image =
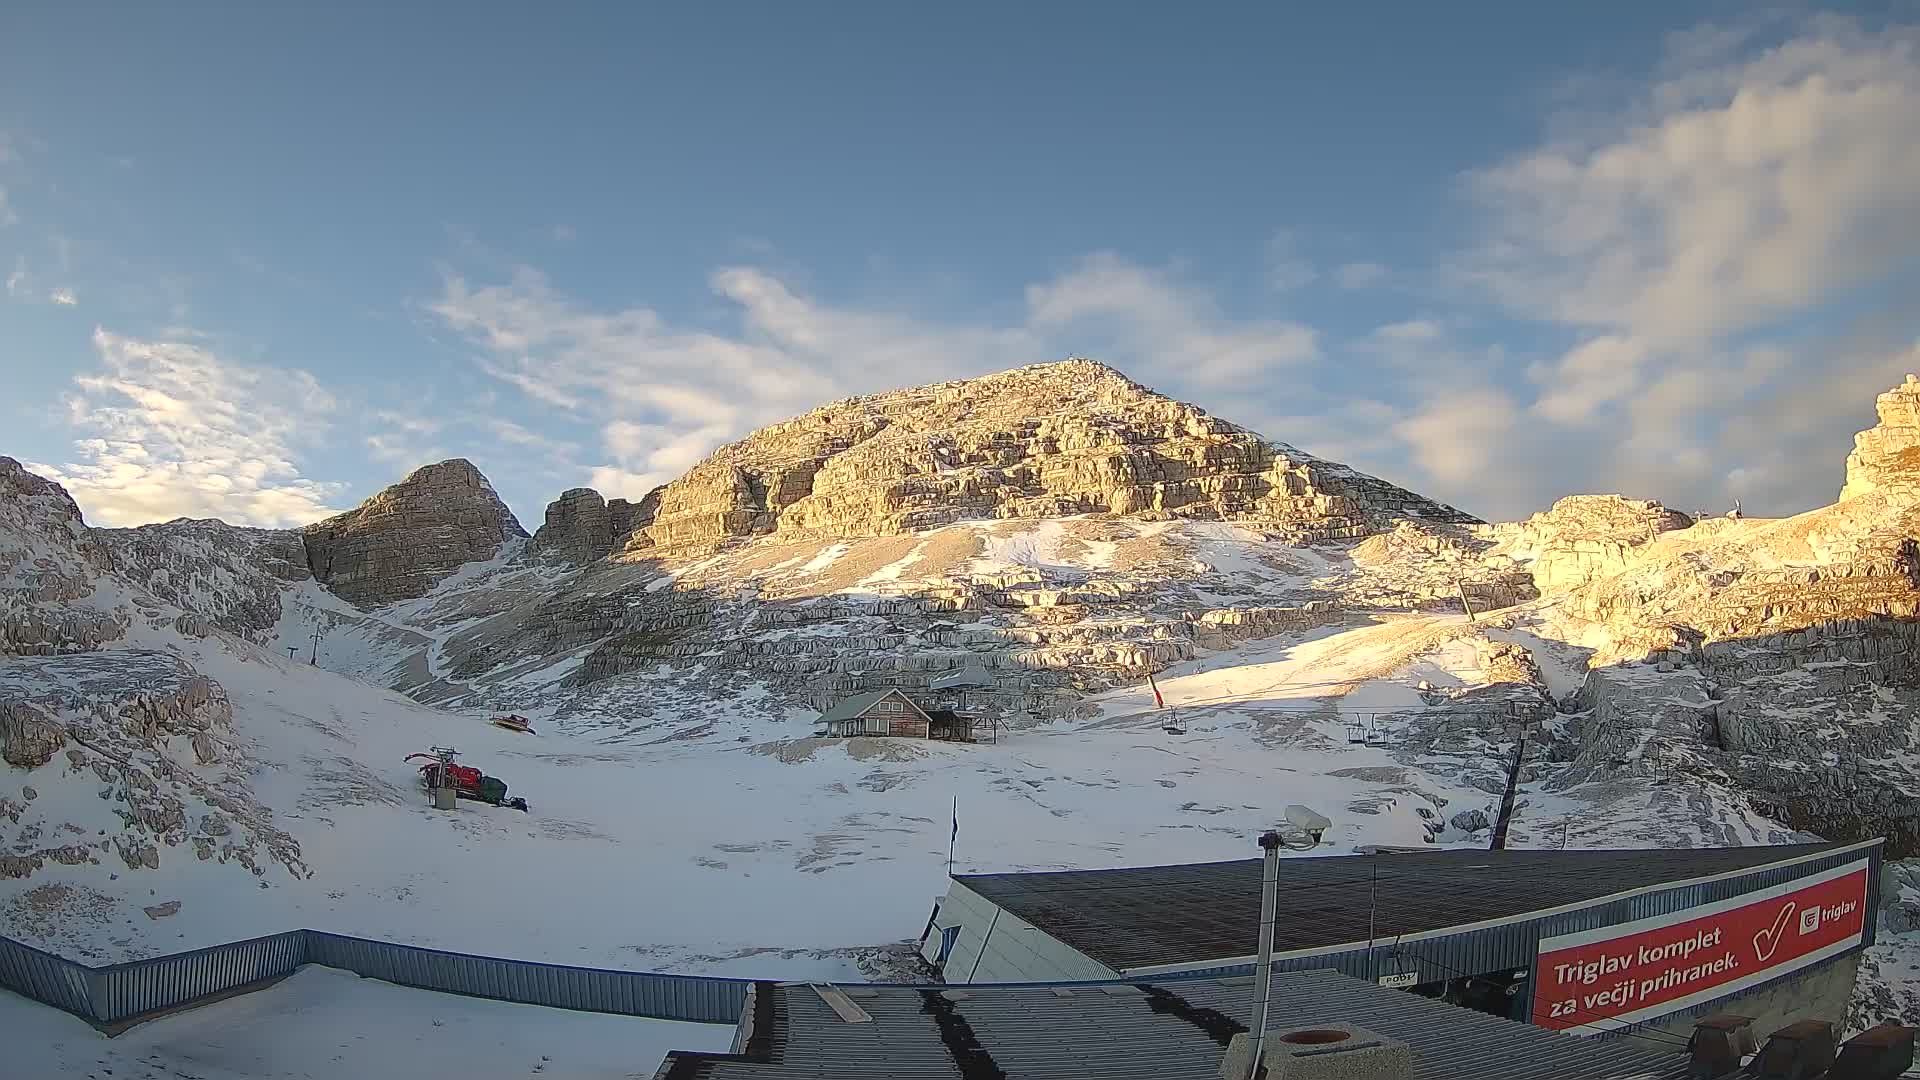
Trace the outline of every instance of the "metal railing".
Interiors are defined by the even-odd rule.
[[[332,967],[408,987],[559,1008],[694,1022],[735,1024],[745,1001],[750,980],[578,967],[453,952],[303,929],[173,954],[95,967],[63,958],[0,936],[0,987],[103,1026],[255,988],[308,964]]]

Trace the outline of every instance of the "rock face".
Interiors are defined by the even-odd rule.
[[[375,605],[419,597],[463,564],[492,557],[503,541],[528,535],[477,468],[464,459],[452,459],[417,469],[398,484],[388,487],[351,511],[307,527],[303,542],[313,576],[335,593],[357,604]]]
[[[12,458],[0,457],[0,654],[45,655],[92,650],[125,634],[126,618],[106,601],[96,598],[96,580],[112,568],[111,555],[84,521],[77,505],[60,485],[29,472]]]
[[[1469,516],[1338,464],[1313,457],[1141,387],[1113,369],[1083,359],[1021,368],[985,377],[838,401],[724,447],[636,508],[635,530],[627,549],[679,549],[772,532],[848,537],[892,535],[966,519],[1033,518],[1092,513],[1258,521],[1296,541],[1355,539],[1392,516],[1471,523]]]
[[[30,769],[46,764],[65,741],[65,732],[47,718],[43,712],[21,701],[0,700],[0,758],[13,766]]]
[[[255,802],[247,785],[235,779],[253,769],[248,742],[233,731],[233,710],[223,687],[168,651],[122,648],[84,654],[16,659],[0,667],[0,759],[53,789],[96,788],[112,825],[90,828],[71,825],[75,806],[40,803],[10,820],[21,827],[10,853],[18,860],[3,876],[28,877],[49,862],[123,863],[129,871],[160,868],[166,849],[191,844],[208,859],[236,863],[259,878],[277,861],[296,877],[307,876],[297,840],[272,825],[272,812]],[[63,838],[61,845],[35,847],[34,837]]]
[[[255,639],[278,622],[282,613],[282,585],[311,579],[303,537],[298,530],[273,530],[233,526],[217,520],[177,519],[169,522],[124,529],[96,529],[93,533],[110,549],[115,570],[159,599],[178,606],[198,617],[204,625]],[[206,636],[204,627],[192,636]]]
[[[1878,425],[1855,435],[1855,446],[1846,463],[1846,481],[1839,497],[1844,501],[1876,490],[1898,495],[1920,495],[1920,377],[1908,373],[1905,383],[1879,395],[1876,401]]]
[[[1551,508],[1520,523],[1492,527],[1486,531],[1498,541],[1496,551],[1531,561],[1529,569],[1540,593],[1561,592],[1624,570],[1643,546],[1664,533],[1693,526],[1693,519],[1652,500],[1634,500],[1615,495],[1576,495],[1559,499]]]
[[[608,505],[598,492],[590,488],[575,488],[566,491],[546,508],[544,523],[533,536],[533,547],[538,553],[576,564],[584,564],[607,556],[612,551],[613,535]]]
[[[664,486],[655,488],[638,503],[618,498],[607,501],[607,507],[613,548],[617,551],[626,545],[636,528],[651,521],[658,506]]]

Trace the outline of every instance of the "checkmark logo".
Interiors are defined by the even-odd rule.
[[[1769,961],[1776,951],[1781,941],[1784,928],[1790,919],[1797,905],[1790,900],[1779,912],[1771,927],[1757,932],[1753,938],[1757,959],[1762,963]]]

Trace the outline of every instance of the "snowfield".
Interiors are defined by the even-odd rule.
[[[1322,851],[1345,852],[1362,843],[1421,844],[1444,814],[1498,803],[1495,794],[1410,773],[1383,748],[1349,744],[1337,716],[1262,710],[1378,665],[1379,648],[1350,648],[1352,667],[1335,666],[1323,656],[1350,635],[1333,634],[1238,651],[1168,673],[1162,685],[1173,705],[1192,700],[1189,734],[1170,737],[1141,690],[1109,695],[1097,720],[1001,734],[998,744],[813,739],[810,715],[770,723],[758,713],[709,712],[697,738],[612,742],[542,722],[524,736],[240,644],[204,644],[188,654],[194,668],[222,683],[257,762],[252,793],[299,842],[309,878],[274,865],[258,878],[168,848],[158,869],[105,875],[98,866],[49,866],[28,881],[3,883],[23,940],[98,964],[303,927],[522,959],[688,973],[846,979],[891,971],[885,946],[914,938],[944,884],[951,817],[958,802],[957,873],[1246,858],[1280,805],[1304,802],[1335,820]],[[448,744],[531,802],[531,814],[462,800],[454,813],[430,810],[406,754]],[[109,810],[91,787],[47,778],[30,810],[48,821],[92,821]],[[141,908],[179,900],[178,913],[153,920]],[[1362,686],[1384,700],[1392,683],[1377,679]],[[50,901],[63,910],[24,915]],[[1457,831],[1441,842],[1474,843]]]

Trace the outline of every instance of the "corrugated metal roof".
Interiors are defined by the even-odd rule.
[[[1519,916],[1634,889],[1758,867],[1842,846],[1809,844],[1711,849],[1451,851],[1379,855],[1289,858],[1282,862],[1275,950],[1284,953]],[[955,881],[1115,971],[1246,957],[1255,953],[1259,920],[1261,861],[1251,860],[1089,871],[955,876]]]
[[[1231,1033],[1245,1030],[1251,1004],[1252,978],[1104,985],[863,988],[855,1002],[874,1019],[869,1023],[847,1024],[804,984],[772,987],[771,1036],[743,1055],[671,1054],[655,1076],[675,1080],[828,1077],[934,1080],[1003,1076],[1011,1080],[1111,1080],[1122,1077],[1153,1077],[1162,1080],[1215,1080]],[[1687,1075],[1687,1057],[1547,1031],[1321,970],[1277,974],[1272,983],[1272,1029],[1352,1023],[1406,1042],[1413,1048],[1417,1080],[1677,1080]]]
[[[961,669],[930,679],[929,688],[935,690],[969,688],[992,688],[997,686],[997,682],[980,664],[977,660],[969,660]]]
[[[823,724],[836,720],[851,720],[879,704],[881,700],[899,694],[900,700],[907,703],[907,707],[925,717],[927,712],[914,703],[913,699],[897,690],[876,690],[870,694],[857,694],[843,701],[834,702],[833,707],[822,713],[814,723]]]
[[[821,714],[817,722],[827,722],[853,719],[859,717],[881,700],[898,691],[889,689],[854,696],[838,702]]]

